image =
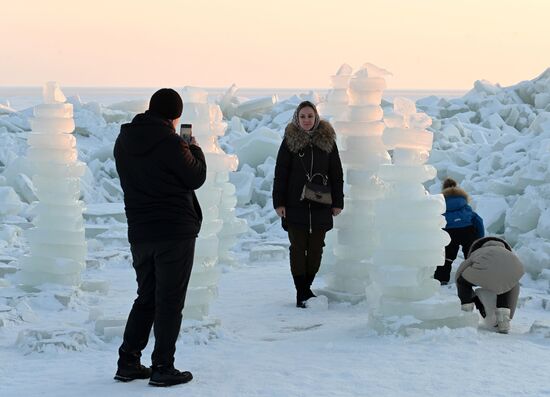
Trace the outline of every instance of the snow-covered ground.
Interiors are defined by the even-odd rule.
[[[248,221],[250,229],[235,246],[236,264],[220,263],[219,296],[210,309],[210,323],[186,322],[177,346],[176,365],[194,373],[192,383],[160,391],[139,380],[126,384],[113,381],[120,336],[105,334],[97,318],[126,316],[136,289],[120,206],[122,198],[112,156],[112,146],[120,125],[145,106],[142,100],[106,105],[69,98],[75,106],[79,159],[88,163],[88,171],[82,181],[82,195],[89,208],[85,215],[88,237],[88,262],[82,278],[90,284],[108,285],[108,291],[51,287],[40,290],[21,290],[12,285],[18,266],[18,258],[29,251],[22,230],[29,226],[34,192],[24,161],[30,110],[16,111],[0,103],[0,186],[11,186],[16,194],[0,198],[0,396],[68,396],[81,395],[146,396],[150,395],[249,396],[419,396],[442,395],[541,396],[550,394],[547,377],[550,367],[550,208],[550,69],[537,79],[506,88],[479,81],[465,97],[452,99],[430,97],[419,100],[416,105],[434,118],[434,149],[429,161],[439,169],[438,177],[453,176],[473,195],[474,205],[484,218],[488,233],[509,239],[529,270],[522,280],[520,304],[509,335],[500,335],[480,323],[480,328],[427,330],[406,336],[378,335],[369,330],[366,304],[329,303],[320,295],[307,310],[296,309],[288,261],[275,247],[285,247],[286,237],[271,207],[270,197],[274,159],[286,123],[297,103],[304,99],[319,100],[316,93],[300,94],[263,108],[240,106],[245,100],[229,93],[219,100],[229,125],[220,142],[225,151],[239,155],[241,167],[230,179],[237,185],[238,215]],[[440,191],[439,179],[428,186],[432,194]],[[455,294],[454,285],[442,287],[443,294]],[[144,353],[143,362],[149,364],[150,345]],[[325,285],[319,276],[313,289]]]
[[[13,344],[14,330],[2,333],[0,376],[2,396],[93,396],[97,395],[130,396],[182,395],[211,396],[419,396],[445,395],[450,396],[478,395],[483,396],[537,396],[550,395],[550,386],[547,380],[550,349],[549,339],[527,333],[533,320],[549,316],[540,309],[519,309],[510,335],[502,335],[489,331],[470,328],[455,330],[444,329],[429,331],[408,337],[378,336],[368,332],[365,305],[327,304],[321,300],[311,309],[299,310],[293,306],[293,293],[286,261],[244,266],[226,271],[221,278],[219,296],[212,309],[212,316],[221,320],[221,327],[212,340],[201,335],[183,334],[177,345],[176,364],[193,372],[195,379],[189,384],[160,391],[147,385],[146,381],[136,381],[126,384],[113,381],[119,338],[109,342],[96,341],[78,352],[60,350],[28,354]],[[126,291],[109,296],[112,301],[128,305],[133,290],[131,281]],[[133,274],[128,268],[111,274],[132,280]],[[149,347],[144,354],[144,362],[149,362]]]

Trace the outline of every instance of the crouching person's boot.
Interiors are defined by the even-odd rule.
[[[509,308],[497,308],[496,311],[496,315],[498,332],[501,333],[506,334],[509,332],[510,328],[510,314],[511,312]]]
[[[314,280],[315,276],[315,274],[311,275],[310,274],[306,274],[305,279],[305,299],[315,298],[316,296],[311,289],[311,286]]]
[[[123,382],[128,382],[137,379],[146,379],[150,378],[151,374],[151,368],[145,366],[140,363],[140,354],[134,354],[125,352],[121,347],[119,350],[119,358],[117,366],[117,371],[114,377],[115,380]]]
[[[306,275],[301,275],[297,276],[293,275],[293,278],[296,290],[296,307],[302,308],[306,308],[306,306],[305,302],[308,298],[307,297]]]
[[[169,366],[154,366],[152,372],[149,383],[149,385],[153,386],[164,387],[176,385],[186,383],[193,379],[191,372],[185,371],[179,371],[171,365]]]

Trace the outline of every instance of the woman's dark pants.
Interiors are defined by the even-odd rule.
[[[474,285],[466,280],[460,275],[456,282],[458,296],[461,302],[461,304],[465,304],[474,302],[475,294],[473,290]],[[516,301],[519,294],[519,284],[516,284],[512,289],[502,294],[497,295],[497,301],[496,308],[507,308],[511,309],[511,302]]]

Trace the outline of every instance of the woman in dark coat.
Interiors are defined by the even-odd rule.
[[[438,280],[442,285],[446,285],[449,281],[453,262],[456,258],[461,245],[464,257],[466,257],[471,245],[475,240],[484,236],[484,227],[482,218],[470,207],[468,194],[462,189],[458,187],[456,181],[451,178],[446,178],[443,183],[442,189],[442,193],[445,197],[446,207],[445,217],[447,222],[445,229],[451,238],[451,242],[445,248],[445,262],[443,266],[438,266],[434,274],[434,278]]]
[[[339,215],[344,206],[343,181],[343,172],[336,141],[336,134],[329,122],[320,119],[315,105],[308,100],[298,105],[291,122],[286,126],[284,138],[279,150],[276,163],[273,191],[273,204],[277,213],[282,219],[282,226],[288,232],[290,243],[290,267],[297,293],[296,306],[304,308],[307,299],[315,296],[311,290],[311,285],[320,266],[326,232],[333,227],[333,216]],[[332,199],[332,205],[321,204],[301,199],[303,189],[309,175],[322,174],[316,176],[313,181],[321,185],[323,177],[328,178]]]

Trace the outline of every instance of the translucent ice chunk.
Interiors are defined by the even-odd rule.
[[[60,258],[42,257],[34,255],[36,256],[23,256],[19,262],[22,270],[27,271],[31,271],[35,270],[52,274],[57,274],[61,275],[66,274],[78,274],[83,270],[85,266],[83,262],[79,262],[68,258]]]
[[[350,80],[350,89],[353,91],[371,91],[378,92],[383,91],[386,87],[386,81],[382,78],[376,77],[370,78],[372,77],[366,77],[363,75],[357,75]]]
[[[369,77],[381,77],[383,78],[387,76],[392,76],[392,73],[371,63],[366,62],[362,65],[361,69],[366,70]]]
[[[408,148],[426,151],[431,150],[433,139],[433,133],[426,130],[417,130],[409,128],[388,128],[385,129],[383,136],[383,140],[388,149],[401,148]]]
[[[351,105],[361,106],[362,105],[380,105],[382,98],[383,92],[382,90],[376,91],[364,91],[350,90],[349,95],[349,100]]]
[[[350,106],[349,120],[354,121],[369,122],[381,120],[383,116],[383,111],[381,107],[377,106],[368,105],[366,106]]]
[[[43,87],[43,97],[44,103],[49,104],[62,103],[66,101],[66,97],[61,90],[57,82],[47,82]]]
[[[18,213],[21,209],[23,205],[19,197],[13,188],[9,186],[0,186],[0,215],[14,215]]]
[[[75,148],[61,149],[61,150],[45,148],[29,148],[27,152],[27,156],[30,161],[46,162],[50,163],[61,164],[69,164],[74,163],[77,159],[77,152]]]
[[[410,128],[419,129],[424,129],[430,127],[432,124],[432,120],[427,114],[423,113],[415,113],[410,116],[409,124]]]
[[[345,63],[341,65],[336,74],[337,75],[351,75],[353,71],[353,68],[348,64]]]
[[[29,119],[33,132],[39,132],[49,134],[53,134],[72,133],[75,128],[75,123],[73,118],[31,118]]]
[[[36,147],[58,149],[70,149],[76,147],[76,140],[74,136],[70,134],[50,134],[34,133],[30,133],[27,140],[28,144],[32,147]]]
[[[55,103],[53,104],[39,104],[34,108],[33,113],[35,117],[50,118],[73,118],[73,105],[69,103]]]
[[[407,181],[414,181],[420,183],[433,179],[437,174],[437,170],[432,165],[412,166],[403,166],[389,165],[380,165],[380,176],[383,180],[404,182]]]
[[[81,245],[85,245],[85,233],[84,229],[72,231],[62,231],[51,229],[39,228],[27,229],[25,233],[30,242],[40,244],[56,244]]]
[[[287,249],[283,247],[279,246],[271,245],[260,245],[252,248],[249,255],[250,261],[254,262],[263,261],[267,261],[282,260],[286,258],[287,254]]]
[[[403,97],[398,97],[394,98],[394,112],[401,115],[405,116],[409,116],[415,113],[416,113],[416,107],[415,102],[407,98]]]
[[[208,92],[202,88],[189,86],[185,86],[182,91],[182,99],[184,103],[193,103],[197,104],[202,103],[207,103],[208,97]]]
[[[335,129],[337,130],[339,135],[346,136],[346,140],[345,138],[347,148],[349,148],[351,142],[348,140],[352,137],[360,139],[370,136],[381,136],[384,131],[384,123],[380,121],[371,121],[365,122],[353,121],[355,122],[347,121],[335,121],[334,124]]]

